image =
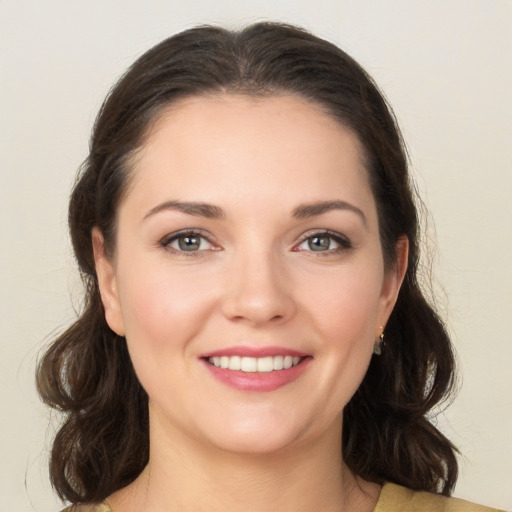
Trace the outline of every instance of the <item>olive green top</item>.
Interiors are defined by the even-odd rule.
[[[395,484],[388,483],[383,486],[377,505],[374,512],[505,512],[498,509],[488,507],[476,504],[457,498],[450,498],[426,492],[417,492]]]
[[[373,512],[505,512],[498,509],[487,507],[456,498],[449,498],[426,492],[417,492],[395,484],[387,483],[383,487],[377,505]],[[61,512],[113,512],[106,503],[98,505],[86,505],[72,506],[65,509]]]

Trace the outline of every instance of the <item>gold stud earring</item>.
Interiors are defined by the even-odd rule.
[[[383,326],[380,326],[381,333],[376,339],[374,343],[373,352],[373,354],[377,355],[381,355],[384,344],[384,337]]]

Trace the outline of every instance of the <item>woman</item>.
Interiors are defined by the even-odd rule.
[[[449,396],[454,378],[454,358],[446,331],[417,284],[418,226],[403,144],[392,113],[368,75],[340,49],[297,28],[264,22],[235,33],[210,26],[192,29],[160,43],[140,58],[124,75],[104,103],[94,128],[90,152],[71,196],[69,218],[74,250],[87,288],[83,314],[50,348],[39,366],[38,387],[46,403],[65,412],[65,420],[54,441],[50,466],[51,480],[59,495],[74,504],[69,510],[126,512],[176,510],[313,511],[490,510],[449,497],[457,477],[456,449],[429,420],[428,412]]]

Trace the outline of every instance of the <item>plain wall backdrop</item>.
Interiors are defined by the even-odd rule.
[[[199,23],[216,23],[236,27],[264,18],[297,23],[336,43],[356,58],[374,77],[393,105],[409,146],[413,173],[432,217],[428,238],[438,240],[433,269],[437,293],[460,358],[461,390],[454,404],[439,419],[439,424],[464,453],[456,496],[504,508],[512,508],[512,218],[512,66],[512,4],[510,0],[194,0],[179,2],[171,0],[0,0],[0,289],[1,311],[0,342],[1,401],[0,424],[0,512],[25,511],[55,512],[60,506],[48,483],[46,466],[49,443],[55,429],[49,426],[49,413],[36,398],[33,373],[38,353],[48,340],[72,321],[81,294],[67,235],[66,216],[68,194],[78,167],[86,155],[89,133],[97,111],[111,84],[136,57],[163,38]]]

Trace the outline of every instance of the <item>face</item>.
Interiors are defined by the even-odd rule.
[[[94,231],[95,256],[107,321],[114,331],[125,335],[137,376],[148,394],[152,430],[235,452],[272,452],[312,441],[332,433],[340,438],[342,410],[358,387],[371,359],[373,345],[394,305],[404,271],[403,264],[386,273],[379,237],[376,207],[356,137],[313,104],[293,96],[276,96],[258,99],[226,95],[181,100],[161,116],[133,164],[133,181],[119,208],[117,242],[114,258],[108,261],[103,251],[101,233]]]

